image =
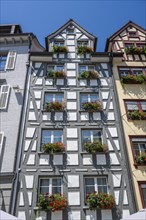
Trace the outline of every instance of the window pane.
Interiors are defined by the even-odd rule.
[[[89,67],[88,65],[88,70],[94,70],[94,66],[90,65]]]
[[[107,193],[107,183],[106,178],[97,178],[98,192],[102,192]]]
[[[49,191],[49,186],[50,182],[49,179],[41,179],[40,182],[40,193],[43,194],[50,192]]]
[[[142,101],[140,102],[141,104],[142,110],[145,111],[146,111],[146,102]]]
[[[96,102],[98,99],[98,95],[96,94],[90,94],[90,102]]]
[[[57,193],[61,193],[61,179],[52,179],[52,194]]]
[[[53,94],[49,93],[51,94],[47,93],[45,95],[45,103],[48,103],[53,101]]]
[[[62,142],[62,137],[63,133],[62,130],[55,130],[54,133],[53,137],[54,141],[53,140],[54,143],[58,142]]]
[[[101,141],[101,131],[99,131],[93,130],[93,141]]]
[[[82,133],[82,142],[83,144],[89,142],[91,142],[91,131],[87,130],[83,130]]]
[[[143,152],[144,153],[146,153],[146,143],[133,143],[134,151],[135,149],[135,154],[138,155]]]
[[[48,66],[48,71],[54,70],[54,66]]]
[[[56,70],[59,71],[64,70],[64,66],[60,65],[62,66],[56,66]]]
[[[49,130],[43,130],[42,133],[42,144],[49,143],[51,142],[51,131]]]
[[[127,109],[130,110],[138,110],[137,102],[126,102],[127,106]]]
[[[143,197],[144,205],[145,208],[146,206],[146,184],[141,184],[141,189]]]
[[[55,94],[55,101],[58,102],[62,102],[63,100],[63,94]]]
[[[79,66],[79,71],[80,73],[84,71],[86,71],[86,66]]]
[[[96,190],[95,189],[94,178],[85,178],[85,194],[92,193]]]

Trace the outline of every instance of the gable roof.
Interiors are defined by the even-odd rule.
[[[105,51],[108,51],[108,47],[110,42],[115,38],[122,32],[127,28],[131,26],[134,27],[139,30],[145,34],[146,34],[146,30],[140,26],[135,23],[131,21],[128,22],[117,31],[112,35],[108,38],[107,38],[105,47]]]
[[[96,49],[97,37],[96,37],[92,34],[87,31],[78,24],[72,19],[69,20],[62,26],[54,32],[50,34],[45,38],[46,42],[46,47],[48,51],[48,40],[52,39],[53,38],[61,32],[70,25],[72,24],[73,25],[86,35],[91,39],[93,40],[94,44],[94,49]]]

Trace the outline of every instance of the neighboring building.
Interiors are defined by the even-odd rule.
[[[124,132],[130,165],[131,172],[134,185],[136,202],[139,210],[146,207],[146,120],[146,79],[146,30],[141,27],[130,21],[107,40],[105,52],[115,52],[124,53],[122,62],[113,62],[113,72],[117,91],[119,100],[119,104],[121,116]]]
[[[116,94],[114,90],[113,77],[111,66],[111,61],[116,62],[122,59],[122,54],[116,53],[96,53],[96,37],[89,33],[72,20],[69,20],[65,25],[52,34],[46,37],[46,52],[30,52],[30,64],[28,70],[28,77],[26,101],[23,108],[27,109],[25,125],[23,131],[20,135],[23,145],[21,159],[21,163],[19,167],[19,180],[17,185],[18,189],[17,196],[14,193],[12,205],[16,204],[15,209],[15,214],[21,219],[32,220],[37,219],[68,220],[94,219],[105,220],[117,220],[129,213],[136,212],[131,182],[131,178],[127,161],[127,153],[123,135],[121,125]],[[62,193],[67,197],[69,205],[68,208],[62,211],[52,212],[39,211],[37,205],[38,198],[40,193]],[[86,194],[94,191],[112,194],[116,199],[117,206],[113,209],[98,209],[92,212],[86,204]],[[88,153],[85,149],[85,144],[88,143],[88,147],[95,141],[100,142],[108,146],[108,152]],[[49,152],[49,147],[58,146],[61,152],[64,148],[65,144],[65,152],[53,153],[53,149],[50,153],[44,153],[44,145]],[[89,110],[93,103],[98,103],[93,107],[96,108],[95,113]],[[77,54],[77,47],[81,50]],[[90,53],[92,48],[93,52],[91,57]],[[53,48],[57,53],[52,53]]]
[[[35,37],[30,33],[24,34],[21,29],[20,25],[0,25],[0,171],[0,198],[1,196],[0,207],[1,209],[7,212],[11,212],[11,200],[13,197],[12,190],[12,186],[15,182],[16,174],[17,174],[16,165],[18,161],[16,159],[20,152],[21,146],[19,141],[20,129],[23,125],[23,114],[24,112],[22,107],[24,100],[24,92],[27,82],[27,64],[29,57],[29,51],[31,48],[39,50],[39,47],[42,48],[36,40],[30,40]]]

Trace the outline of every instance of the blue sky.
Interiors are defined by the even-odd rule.
[[[97,0],[93,1],[85,0],[80,1],[76,0],[61,1],[39,0],[38,1],[32,0],[25,0],[27,1],[19,0],[15,1],[11,0],[0,0],[0,24],[19,24],[22,26],[23,32],[33,32],[37,37],[40,42],[44,47],[45,43],[45,37],[49,34],[53,32],[65,23],[71,18],[73,19],[88,31],[98,37],[97,51],[104,51],[106,39],[124,25],[130,20],[131,20],[146,29],[146,0]]]

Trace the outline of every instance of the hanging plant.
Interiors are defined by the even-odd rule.
[[[63,71],[56,71],[50,70],[52,71],[48,71],[47,76],[47,77],[58,78],[65,78],[66,76],[65,72]]]
[[[84,144],[84,147],[87,152],[90,153],[105,152],[109,149],[108,148],[107,145],[103,144],[101,143],[103,142],[97,141],[99,142],[96,141],[94,142],[88,142]]]
[[[55,143],[49,143],[43,144],[43,149],[45,153],[49,153],[64,152],[65,151],[65,147],[63,143],[61,142],[57,142]]]
[[[68,52],[68,48],[65,46],[53,46],[53,53],[57,53],[62,52],[67,53]]]
[[[45,110],[48,112],[60,111],[64,111],[65,107],[65,106],[64,102],[48,102],[50,103],[46,103],[45,106]]]
[[[93,49],[91,47],[83,46],[78,46],[77,49],[77,54],[82,55],[87,54],[85,53],[89,54],[93,52]]]
[[[103,107],[101,103],[99,102],[84,102],[86,103],[82,103],[82,109],[89,112],[93,112],[102,111],[103,109]]]
[[[97,71],[93,70],[91,71],[85,71],[80,74],[80,78],[89,79],[94,79],[99,78],[99,73]]]
[[[136,156],[136,161],[138,165],[146,165],[146,153],[141,153],[140,155]]]
[[[136,110],[132,111],[128,111],[128,118],[132,120],[146,120],[146,112],[144,112],[139,110]]]

